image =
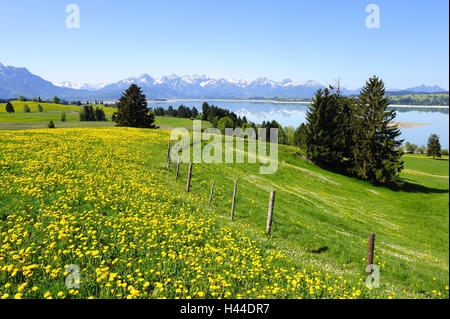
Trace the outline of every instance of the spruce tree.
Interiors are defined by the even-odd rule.
[[[403,141],[396,138],[400,136],[400,130],[393,124],[396,114],[395,110],[387,111],[388,100],[385,96],[385,87],[382,80],[375,76],[367,81],[359,96],[358,102],[355,106],[352,113],[351,126],[353,133],[353,145],[352,149],[353,153],[351,172],[359,178],[379,184],[399,184],[398,173],[402,170],[403,166],[399,149]]]
[[[305,140],[307,148],[307,157],[318,165],[327,168],[335,170],[342,170],[349,153],[349,140],[348,136],[349,132],[349,114],[350,100],[340,96],[338,92],[333,94],[327,87],[323,90],[318,90],[306,114],[306,121]]]
[[[439,136],[436,134],[431,134],[428,140],[427,147],[427,156],[433,156],[433,159],[437,158],[436,157],[440,158],[441,156],[441,147],[439,139]]]
[[[152,112],[147,108],[146,96],[142,93],[141,88],[134,84],[132,84],[124,93],[119,100],[118,105],[118,111],[114,115],[114,119],[116,123],[116,126],[134,127],[145,128],[154,128],[154,116]]]

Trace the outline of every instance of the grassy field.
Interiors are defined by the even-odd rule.
[[[219,298],[448,298],[449,263],[449,185],[446,179],[402,173],[407,183],[402,190],[389,190],[323,170],[302,159],[297,148],[280,146],[278,171],[272,175],[260,175],[257,164],[194,164],[191,192],[185,193],[187,164],[181,164],[180,178],[175,180],[174,164],[168,171],[165,163],[169,131],[117,128],[75,128],[0,132],[0,241],[0,293],[3,298],[25,297],[40,298]],[[364,284],[368,234],[376,232],[375,261],[380,268],[380,288],[367,289]],[[66,289],[64,268],[70,264],[80,265],[80,289]],[[276,189],[273,231],[269,238],[264,233],[270,189]],[[239,180],[234,222],[229,220],[234,179]],[[212,207],[207,205],[212,180],[216,182]],[[419,168],[416,163],[407,159],[406,168]]]
[[[57,128],[96,127],[113,126],[116,124],[111,121],[111,117],[115,110],[114,108],[104,107],[101,105],[92,105],[95,107],[101,107],[105,112],[108,122],[80,122],[78,112],[80,107],[73,105],[66,105],[49,103],[27,102],[11,101],[15,109],[15,113],[7,113],[5,110],[6,103],[0,104],[0,130],[11,130],[38,129],[47,128],[48,122],[52,120]],[[155,119],[155,125],[165,128],[183,128],[192,129],[192,122],[190,119],[156,116]],[[22,110],[25,103],[30,107],[31,112],[27,113]],[[62,123],[61,118],[61,112],[66,112],[66,121]],[[212,125],[206,121],[202,121],[202,126],[206,128]],[[38,103],[43,107],[43,112],[38,111]]]
[[[402,157],[405,163],[405,168],[419,172],[435,175],[445,176],[449,176],[449,156],[444,156],[439,159],[433,159],[432,157],[428,157],[424,155],[416,154],[406,154]]]

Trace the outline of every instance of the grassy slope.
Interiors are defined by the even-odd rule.
[[[389,285],[412,292],[428,294],[438,286],[443,290],[448,281],[448,235],[449,231],[448,210],[448,181],[435,178],[412,176],[408,174],[401,174],[408,182],[404,191],[394,191],[372,185],[350,178],[322,170],[298,157],[295,148],[281,146],[280,161],[285,161],[274,175],[258,175],[258,169],[254,165],[242,164],[229,165],[224,175],[223,165],[198,165],[196,177],[210,182],[213,177],[223,187],[224,201],[217,203],[223,217],[227,217],[232,191],[232,182],[236,177],[239,181],[239,194],[245,194],[238,199],[236,219],[243,225],[243,229],[257,229],[255,236],[261,236],[265,225],[265,216],[270,188],[277,189],[277,194],[273,241],[286,248],[294,258],[305,263],[311,261],[323,264],[325,269],[335,269],[339,272],[349,272],[362,277],[368,234],[373,231],[377,236],[377,261],[381,267],[384,284]],[[201,192],[207,192],[209,186],[205,185]]]
[[[280,145],[279,168],[274,175],[260,175],[257,164],[194,164],[192,190],[190,195],[184,193],[187,165],[182,163],[180,179],[175,182],[173,166],[168,173],[164,167],[168,135],[165,131],[135,130],[136,135],[129,135],[130,130],[116,129],[66,130],[67,138],[71,140],[80,135],[101,137],[100,143],[107,146],[121,144],[124,134],[128,135],[124,153],[137,154],[131,161],[139,164],[137,169],[140,174],[154,174],[158,182],[158,188],[175,196],[179,207],[189,202],[213,219],[214,223],[234,229],[252,238],[263,251],[281,251],[289,257],[288,268],[305,269],[309,272],[327,274],[340,285],[344,277],[352,286],[363,290],[362,297],[437,297],[440,292],[448,297],[449,218],[448,201],[448,180],[408,174],[401,174],[409,182],[403,191],[393,191],[323,170],[299,158],[297,149]],[[360,287],[364,275],[368,233],[376,232],[376,262],[381,267],[381,288],[367,291]],[[268,239],[264,234],[269,193],[270,189],[277,189],[272,237]],[[238,193],[234,223],[228,221],[234,180],[238,178]],[[20,196],[3,196],[2,201],[7,201],[0,212],[4,214],[14,210],[20,202]],[[212,208],[206,206],[212,179],[217,182]],[[36,131],[38,135],[55,134],[59,131]],[[273,272],[281,268],[281,264],[276,264],[268,271]],[[33,133],[20,132],[22,139]],[[105,187],[115,181],[103,181]],[[66,167],[74,167],[70,159]],[[12,139],[4,135],[0,140]],[[311,297],[306,293],[300,293],[304,297]],[[131,160],[123,159],[124,164]]]

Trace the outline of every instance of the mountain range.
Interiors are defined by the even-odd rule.
[[[204,75],[178,76],[174,74],[158,78],[154,78],[147,74],[143,74],[137,77],[132,77],[113,83],[92,85],[88,84],[78,84],[67,81],[59,83],[53,83],[31,73],[25,68],[6,66],[0,63],[0,98],[8,99],[22,95],[28,98],[38,96],[45,99],[55,96],[68,100],[90,100],[94,99],[113,100],[118,99],[126,88],[133,83],[141,87],[148,99],[191,98],[207,99],[220,98],[280,97],[312,97],[317,89],[326,87],[324,85],[312,80],[301,82],[295,82],[290,79],[286,79],[279,82],[263,77],[250,82],[243,80],[229,80],[222,78],[216,79]],[[430,93],[445,92],[446,90],[438,86],[428,86],[423,85],[403,90],[395,90],[400,92]],[[348,95],[357,94],[360,90],[348,90],[344,89],[343,93]]]

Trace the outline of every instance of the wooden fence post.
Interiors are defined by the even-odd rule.
[[[189,164],[188,176],[187,180],[186,191],[189,192],[190,190],[191,177],[192,171],[192,163]]]
[[[213,181],[210,194],[208,206],[210,206],[212,201],[213,194],[215,183],[215,181]]]
[[[234,212],[236,196],[237,186],[237,180],[235,180],[233,196],[232,203],[232,205],[230,219],[233,220],[234,216]]]
[[[270,194],[269,204],[268,211],[267,223],[266,230],[267,235],[270,235],[271,231],[272,221],[274,204],[275,196],[275,190],[272,190]]]
[[[372,270],[373,258],[374,247],[375,237],[375,233],[371,232],[369,236],[368,253],[366,271],[366,272],[369,276],[372,272]]]
[[[171,141],[169,140],[168,144],[167,159],[167,168],[170,169],[170,157],[171,145]]]
[[[179,175],[180,161],[180,160],[179,158],[177,162],[176,173],[176,181],[178,179]]]

